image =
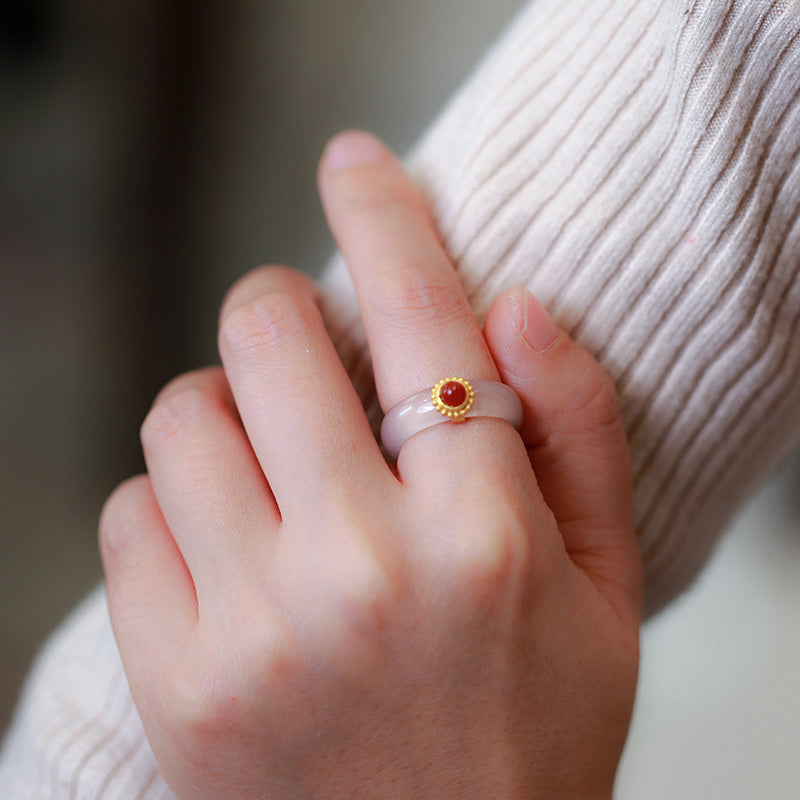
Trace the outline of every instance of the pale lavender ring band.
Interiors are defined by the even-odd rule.
[[[411,396],[389,410],[382,421],[381,430],[381,440],[386,451],[395,460],[398,456],[402,445],[412,436],[435,425],[450,421],[435,407],[431,393],[431,388]],[[463,416],[467,418],[482,417],[494,417],[506,420],[517,430],[521,427],[523,415],[522,403],[514,390],[498,381],[470,381],[475,391],[475,396],[472,406]]]

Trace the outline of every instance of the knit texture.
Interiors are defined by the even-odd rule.
[[[800,159],[800,2],[790,0],[676,3],[672,0],[538,0],[525,12],[413,153],[410,167],[428,195],[444,241],[479,317],[504,288],[525,284],[549,309],[557,322],[598,358],[617,384],[632,453],[636,503],[636,525],[644,558],[647,614],[658,610],[693,581],[735,512],[800,439]],[[325,276],[332,329],[368,403],[374,403],[367,349],[342,261]]]
[[[733,513],[800,438],[800,160],[800,0],[538,0],[527,7],[423,139],[409,163],[428,196],[443,238],[480,316],[504,287],[525,284],[548,306],[558,322],[599,358],[618,384],[635,472],[637,525],[645,562],[648,612],[661,607],[695,577]],[[130,698],[101,592],[96,592],[49,642],[32,674],[0,756],[0,795],[6,800],[163,800],[174,797],[159,775]],[[348,276],[339,258],[325,274],[327,316],[346,364],[368,403],[375,407],[369,359]]]
[[[7,733],[0,756],[0,796],[5,800],[173,800],[175,796],[161,778],[130,694],[110,624],[104,592],[99,588],[77,608],[45,646],[29,678],[13,723]]]

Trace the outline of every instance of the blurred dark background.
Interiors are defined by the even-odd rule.
[[[106,495],[121,479],[142,470],[137,429],[157,389],[178,372],[215,361],[216,312],[226,287],[240,274],[264,261],[283,261],[316,274],[332,250],[317,203],[314,178],[317,159],[328,136],[349,125],[373,129],[401,152],[408,147],[520,4],[519,0],[284,0],[189,3],[172,0],[0,0],[0,520],[0,731],[6,726],[24,674],[44,636],[101,577],[95,542],[96,517]]]

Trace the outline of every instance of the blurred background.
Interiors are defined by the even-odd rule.
[[[521,4],[518,0],[267,0],[263,2],[187,3],[176,0],[0,0],[0,520],[0,731],[6,726],[25,673],[43,637],[101,577],[95,542],[96,518],[104,498],[120,480],[142,469],[137,430],[157,389],[178,372],[215,361],[216,313],[226,287],[240,274],[265,261],[285,262],[317,274],[332,249],[315,196],[316,161],[328,136],[346,126],[373,129],[401,153],[408,148]],[[642,680],[634,726],[620,778],[620,798],[800,797],[800,462],[795,458],[743,514],[719,556],[693,591],[647,627],[644,635]]]

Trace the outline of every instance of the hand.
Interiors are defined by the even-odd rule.
[[[613,386],[597,364],[550,321],[540,306],[520,289],[502,295],[487,318],[485,339],[416,190],[395,158],[373,138],[353,132],[336,138],[322,159],[318,181],[329,224],[351,268],[371,349],[380,402],[384,410],[447,375],[506,381],[520,393],[527,414],[521,435],[503,420],[484,418],[438,425],[407,440],[394,471],[387,465],[322,322],[311,281],[282,267],[258,269],[234,286],[222,308],[219,342],[223,367],[184,375],[162,391],[141,430],[148,474],[123,484],[106,503],[99,531],[111,617],[134,699],[164,777],[180,798],[572,798],[609,797],[631,714],[638,666],[640,568],[632,526],[630,473]]]

